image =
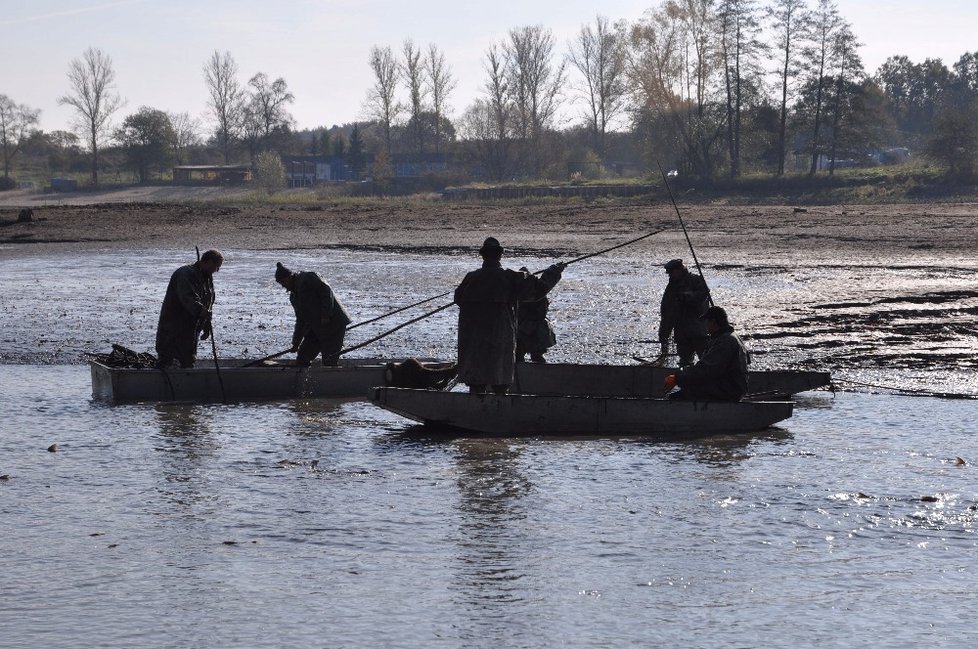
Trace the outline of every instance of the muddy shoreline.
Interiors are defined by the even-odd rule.
[[[35,205],[33,222],[17,223],[17,208],[0,208],[0,241],[4,254],[28,253],[36,245],[64,251],[109,248],[181,247],[194,246],[257,250],[359,247],[396,252],[403,250],[457,253],[475,248],[485,236],[495,235],[510,249],[590,253],[654,230],[664,230],[647,243],[655,260],[679,254],[686,246],[673,206],[661,203],[649,206],[575,203],[539,206],[487,206],[433,202],[299,206],[233,206],[163,203],[105,203],[89,205]],[[897,265],[971,264],[972,253],[978,246],[978,203],[812,207],[800,212],[789,206],[744,206],[701,205],[679,206],[698,255],[707,263],[763,265],[771,260],[801,263],[879,263]]]

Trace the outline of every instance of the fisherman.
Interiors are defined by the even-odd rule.
[[[297,352],[296,365],[307,366],[321,353],[323,365],[337,366],[347,326],[351,321],[345,309],[332,290],[315,272],[293,272],[278,262],[276,266],[275,280],[290,292],[289,298],[295,312],[296,319],[290,352]]]
[[[681,390],[669,396],[673,399],[708,401],[740,401],[747,392],[748,365],[750,361],[749,354],[740,338],[735,334],[724,309],[718,306],[711,306],[702,317],[710,338],[708,348],[703,357],[694,365],[680,369],[677,373],[668,375],[664,383],[664,388],[669,391],[678,386]]]
[[[546,269],[539,278],[527,272],[504,269],[501,264],[503,248],[495,237],[487,237],[478,252],[483,259],[482,268],[469,272],[455,290],[454,301],[459,307],[458,336],[458,379],[467,384],[471,393],[486,393],[488,385],[496,394],[505,394],[514,380],[517,319],[517,307],[518,303],[542,299],[559,282],[565,264],[555,264]]]
[[[660,359],[664,359],[668,355],[670,337],[674,337],[679,358],[679,366],[684,367],[693,363],[694,354],[701,360],[707,346],[708,338],[704,323],[701,318],[709,306],[710,296],[706,283],[700,275],[690,272],[683,264],[682,259],[673,259],[664,264],[669,280],[662,297],[660,311],[660,322],[658,334],[661,348]]]
[[[156,340],[157,368],[167,368],[176,360],[182,368],[191,368],[195,365],[198,339],[205,340],[212,335],[212,310],[215,299],[212,275],[219,271],[223,262],[223,255],[215,249],[205,251],[197,262],[180,267],[171,275],[160,312]]]
[[[552,325],[547,317],[549,309],[549,299],[545,296],[538,300],[519,302],[517,310],[517,324],[516,362],[524,362],[528,353],[532,362],[546,363],[545,352],[556,343],[556,337]],[[519,270],[526,273],[530,272],[525,266]]]

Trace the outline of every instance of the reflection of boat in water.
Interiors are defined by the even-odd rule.
[[[165,370],[149,368],[113,367],[98,360],[90,361],[93,398],[114,403],[176,401],[199,402],[241,401],[323,397],[352,398],[362,399],[370,387],[392,384],[388,361],[377,359],[342,359],[336,367],[314,365],[307,367],[274,363],[245,367],[250,361],[239,359],[220,360],[220,372],[211,364],[199,362],[197,367],[189,369],[170,368]],[[448,380],[454,373],[453,365],[426,361],[421,366],[431,370],[432,378]]]
[[[431,426],[463,430],[479,434],[508,436],[567,435],[638,436],[668,439],[759,431],[792,416],[793,403],[788,401],[701,402],[663,399],[581,396],[553,396],[522,394],[501,395],[385,387],[378,387],[369,392],[374,404],[412,420]]]
[[[525,394],[550,395],[583,395],[613,397],[646,397],[662,394],[663,382],[667,375],[677,372],[675,368],[658,367],[650,365],[608,365],[552,363],[517,363],[513,391]],[[830,382],[830,374],[826,372],[795,370],[773,370],[769,371],[751,371],[748,375],[748,395],[758,395],[768,398],[786,397],[802,392],[828,386]]]

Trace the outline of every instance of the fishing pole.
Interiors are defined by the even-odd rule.
[[[409,325],[431,316],[456,304],[452,302],[437,308],[413,319],[405,322],[385,332],[354,346],[341,350],[338,355],[342,355],[351,351],[362,348],[395,332]]]
[[[405,306],[376,317],[347,327],[347,331],[364,325],[369,324],[421,305],[450,295],[453,291],[449,291],[439,295]]]
[[[704,283],[707,289],[707,295],[710,305],[714,307],[714,302],[703,272],[695,252],[679,209],[674,197],[666,176],[662,169],[661,164],[657,161],[656,163],[661,175],[672,204],[675,210],[698,272]]]
[[[218,357],[212,319],[213,305],[215,298],[215,292],[212,274],[207,277],[207,281],[210,288],[211,298],[211,303],[209,306],[211,316],[208,325],[215,368],[219,383],[222,395],[222,402],[227,403],[226,395]],[[198,246],[195,246],[198,264],[201,258]]]
[[[340,355],[359,349],[385,337],[407,326],[436,314],[454,305],[453,301],[401,324],[366,341],[340,351]],[[614,250],[640,241],[665,231],[660,229],[645,234],[620,244],[561,263],[564,267]],[[443,294],[403,308],[388,315],[443,297],[450,293]],[[360,324],[364,324],[386,317],[385,315]],[[532,275],[542,274],[544,270],[532,272]],[[354,328],[348,327],[347,330]]]

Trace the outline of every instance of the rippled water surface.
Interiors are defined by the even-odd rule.
[[[118,253],[0,257],[3,284],[0,347],[0,506],[1,534],[0,646],[618,647],[623,646],[970,646],[974,634],[978,487],[975,445],[976,402],[857,392],[812,393],[802,396],[791,419],[763,433],[680,443],[654,443],[639,439],[434,439],[395,415],[358,401],[302,401],[225,405],[103,405],[93,401],[84,351],[107,351],[110,341],[150,351],[158,306],[177,253],[161,250],[131,257]],[[218,279],[218,343],[227,355],[253,357],[288,346],[292,318],[285,295],[270,280],[275,261],[324,273],[359,321],[453,287],[472,259],[344,252],[275,254],[231,251]],[[650,350],[660,276],[611,260],[568,271],[552,300],[561,343],[552,358],[625,362]],[[716,269],[715,291],[732,304],[746,334],[810,316],[819,304],[857,299],[831,269],[752,276],[740,269]],[[870,362],[838,372],[868,382],[976,391],[973,372],[964,367],[887,366]],[[449,311],[364,349],[364,355],[452,357],[455,315]],[[835,354],[835,346],[801,348],[794,339],[756,338],[759,364],[817,365]],[[910,296],[927,294],[932,279],[905,276],[896,290]],[[349,337],[351,343],[383,331],[389,323]],[[538,269],[549,261],[529,258],[514,262]],[[888,347],[882,343],[867,353],[873,359]]]

